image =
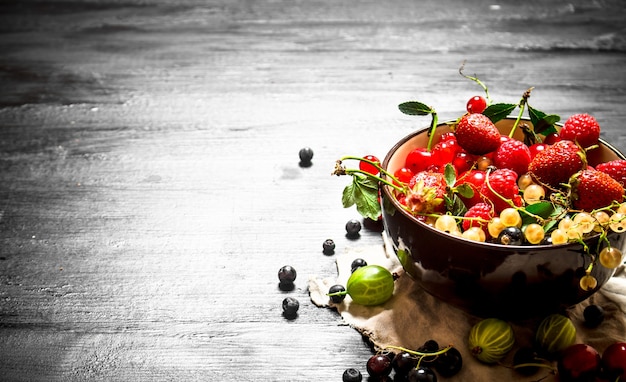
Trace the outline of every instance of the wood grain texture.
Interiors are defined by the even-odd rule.
[[[504,13],[516,4],[503,1],[503,13],[492,12],[488,2],[426,1],[419,7],[408,0],[354,2],[218,1],[152,2],[89,1],[23,1],[1,4],[0,48],[0,214],[0,374],[5,381],[288,381],[337,381],[346,367],[363,368],[370,351],[358,333],[343,325],[337,313],[315,307],[309,301],[305,283],[310,275],[334,276],[334,257],[321,254],[323,240],[333,237],[338,250],[381,242],[377,232],[365,231],[357,242],[344,238],[344,223],[357,212],[341,208],[340,194],[346,182],[329,176],[335,160],[345,154],[375,154],[382,158],[395,141],[430,122],[401,115],[395,105],[411,98],[431,102],[443,119],[455,118],[478,88],[457,74],[462,61],[489,84],[493,97],[514,103],[529,86],[536,86],[531,102],[552,113],[593,112],[603,126],[603,136],[621,150],[626,149],[625,118],[624,51],[558,47],[584,35],[601,36],[620,29],[609,22],[623,19],[623,9],[571,11],[575,19],[609,20],[586,31],[561,20],[565,31],[558,34],[545,22],[530,31]],[[295,291],[284,292],[277,288],[277,270],[288,263],[299,271]],[[564,1],[547,6],[531,1],[518,11],[563,15],[569,9]],[[281,317],[281,300],[288,295],[298,298],[302,305],[295,321]],[[314,149],[313,167],[299,167],[298,150],[306,145]],[[483,13],[488,21],[476,27],[450,23],[460,15],[472,18]]]

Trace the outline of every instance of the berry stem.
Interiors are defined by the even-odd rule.
[[[438,117],[437,113],[433,109],[431,113],[432,115],[432,120],[430,129],[429,134],[429,138],[427,146],[427,151],[431,151],[433,140],[438,123]]]
[[[336,169],[333,175],[348,175],[361,174],[371,178],[386,185],[387,185],[400,192],[406,192],[403,188],[396,185],[392,182],[401,183],[397,178],[381,167],[378,163],[361,157],[351,156],[344,156],[337,162],[340,167],[340,163],[346,160],[356,160],[365,162],[370,164],[374,166],[383,174],[393,180],[391,182],[371,173],[358,169],[347,169],[343,166],[339,172],[336,167]]]
[[[522,117],[525,110],[526,105],[531,92],[533,90],[533,86],[524,92],[524,93],[521,100],[520,101],[519,106],[520,110],[512,128],[509,134],[509,138],[513,138],[515,132],[520,122]]]
[[[386,349],[393,349],[405,352],[414,355],[422,357],[427,356],[435,356],[440,355],[445,353],[453,347],[454,346],[450,345],[435,352],[422,352],[408,349],[403,347],[389,345],[384,347]]]
[[[480,86],[481,86],[485,93],[485,97],[487,101],[487,105],[493,104],[492,103],[492,101],[489,95],[488,87],[475,75],[474,76],[470,76],[463,73],[464,68],[466,60],[465,62],[464,60],[459,70],[460,75],[476,83]]]

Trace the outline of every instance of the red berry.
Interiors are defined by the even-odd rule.
[[[531,161],[531,153],[528,147],[521,141],[514,139],[509,139],[502,142],[501,144],[494,154],[494,165],[499,168],[508,168],[514,171],[518,174],[525,174]]]
[[[367,172],[373,175],[377,175],[379,172],[378,168],[369,163],[363,161],[359,161],[359,169],[363,171]],[[380,162],[378,158],[372,155],[367,155],[363,158],[375,163],[380,164]]]
[[[569,179],[573,174],[582,169],[583,163],[579,147],[571,141],[567,140],[562,140],[549,146],[544,150],[536,154],[528,166],[528,170],[534,174],[541,182],[554,187],[558,187],[562,183],[567,183]]]
[[[408,184],[412,178],[413,178],[414,174],[411,170],[405,167],[403,167],[394,172],[394,176],[399,181],[403,183]]]
[[[616,342],[607,347],[602,354],[601,361],[603,370],[610,381],[615,381],[619,379],[621,381],[626,381],[626,342]]]
[[[433,162],[439,166],[443,167],[447,164],[452,162],[458,152],[462,150],[458,144],[456,138],[453,137],[439,142],[434,146],[432,150],[432,154]]]
[[[570,346],[562,352],[557,362],[559,381],[563,382],[586,381],[592,381],[599,373],[601,369],[601,356],[594,348],[586,344],[579,343]]]
[[[405,167],[411,170],[415,174],[425,170],[434,165],[432,153],[425,148],[416,148],[409,153],[406,158],[405,163]]]
[[[487,107],[487,102],[484,96],[474,96],[468,100],[466,107],[468,113],[482,113]]]
[[[478,203],[482,202],[482,196],[480,192],[482,186],[486,178],[486,172],[481,170],[477,170],[473,169],[475,170],[470,170],[463,173],[458,177],[455,186],[459,186],[461,184],[467,184],[474,190],[474,195],[470,198],[461,197],[467,208],[469,208]]]
[[[528,147],[531,155],[531,160],[540,152],[544,150],[548,147],[548,145],[544,143],[536,143]]]
[[[597,144],[600,134],[600,127],[596,119],[592,116],[585,113],[575,114],[571,116],[565,121],[560,133],[560,137],[563,139],[569,140],[577,142],[581,147],[586,148],[591,146]]]
[[[480,193],[492,202],[496,213],[502,212],[502,210],[511,206],[508,201],[510,201],[516,206],[522,206],[522,199],[519,193],[519,189],[517,183],[517,173],[509,169],[497,169],[488,174],[487,178],[481,187]]]
[[[452,161],[452,164],[458,173],[462,173],[470,169],[475,160],[475,158],[466,152],[462,151],[457,153]]]
[[[596,165],[595,169],[599,171],[604,172],[623,185],[626,185],[626,160],[618,159]]]
[[[465,115],[461,118],[456,127],[455,132],[458,144],[470,154],[483,155],[491,152],[497,149],[501,142],[501,134],[491,120],[486,115],[475,113]]]
[[[548,145],[552,145],[559,141],[563,140],[562,139],[558,133],[557,133],[554,132],[549,134],[544,137],[543,142],[544,143]]]
[[[431,171],[423,171],[416,174],[409,183],[409,191],[406,197],[406,204],[409,210],[415,214],[424,213],[431,213],[436,211],[440,212],[445,208],[444,199],[447,190],[447,186],[444,175],[442,173]]]
[[[620,203],[623,201],[624,187],[617,181],[607,174],[600,171],[589,169],[585,169],[572,176],[570,181],[572,202],[574,207],[581,210],[590,211],[608,206],[614,201]]]
[[[479,227],[488,235],[487,225],[489,220],[491,220],[494,216],[494,211],[491,205],[483,202],[476,204],[469,208],[467,212],[464,215],[464,217],[469,218],[478,218],[476,219],[463,219],[462,226],[464,231],[472,227]]]

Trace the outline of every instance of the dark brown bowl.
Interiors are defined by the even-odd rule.
[[[597,288],[585,292],[579,287],[579,282],[591,260],[579,243],[556,245],[510,246],[488,243],[480,243],[453,236],[421,222],[405,210],[393,196],[388,186],[382,189],[383,204],[393,208],[383,208],[383,218],[385,229],[406,272],[418,282],[426,291],[444,301],[475,315],[482,316],[498,316],[508,318],[527,318],[561,310],[583,301],[599,290],[614,275],[614,270],[595,264],[591,273],[598,281]],[[383,162],[383,167],[391,173],[404,166],[405,157],[414,148],[427,146],[428,128],[409,135],[402,139],[390,150]],[[588,159],[591,165],[615,159],[624,159],[624,155],[602,140],[599,148],[590,152]],[[611,232],[608,236],[611,245],[624,251],[626,246],[626,235]],[[505,119],[496,124],[501,133],[508,135],[515,119]],[[596,248],[599,239],[599,235],[585,240],[589,248]],[[448,123],[438,125],[436,137],[450,130]]]

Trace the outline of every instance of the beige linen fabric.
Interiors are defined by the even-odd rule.
[[[468,349],[467,338],[470,328],[481,319],[468,314],[435,298],[423,290],[409,277],[405,275],[390,245],[385,245],[387,238],[383,233],[383,245],[379,246],[348,248],[336,258],[338,277],[322,279],[311,276],[308,283],[311,300],[318,306],[337,310],[344,322],[364,335],[376,350],[389,345],[415,349],[431,338],[441,345],[455,345],[463,354],[463,369],[453,380],[466,381],[536,381],[544,377],[543,381],[557,381],[556,377],[546,369],[530,377],[523,377],[510,368],[515,350],[521,346],[530,345],[539,319],[527,320],[523,322],[512,322],[516,338],[516,346],[499,365],[484,365],[472,357]],[[577,328],[577,340],[593,346],[601,352],[610,344],[616,341],[626,341],[626,273],[621,267],[610,281],[597,293],[587,300],[571,308],[568,313]],[[349,295],[341,304],[333,304],[326,295],[330,286],[337,284],[345,285],[350,273],[351,262],[358,257],[365,259],[370,264],[379,264],[400,275],[396,282],[394,296],[382,306],[368,307],[352,304]],[[583,326],[582,309],[591,303],[597,304],[605,308],[606,318],[598,328],[591,329]]]

